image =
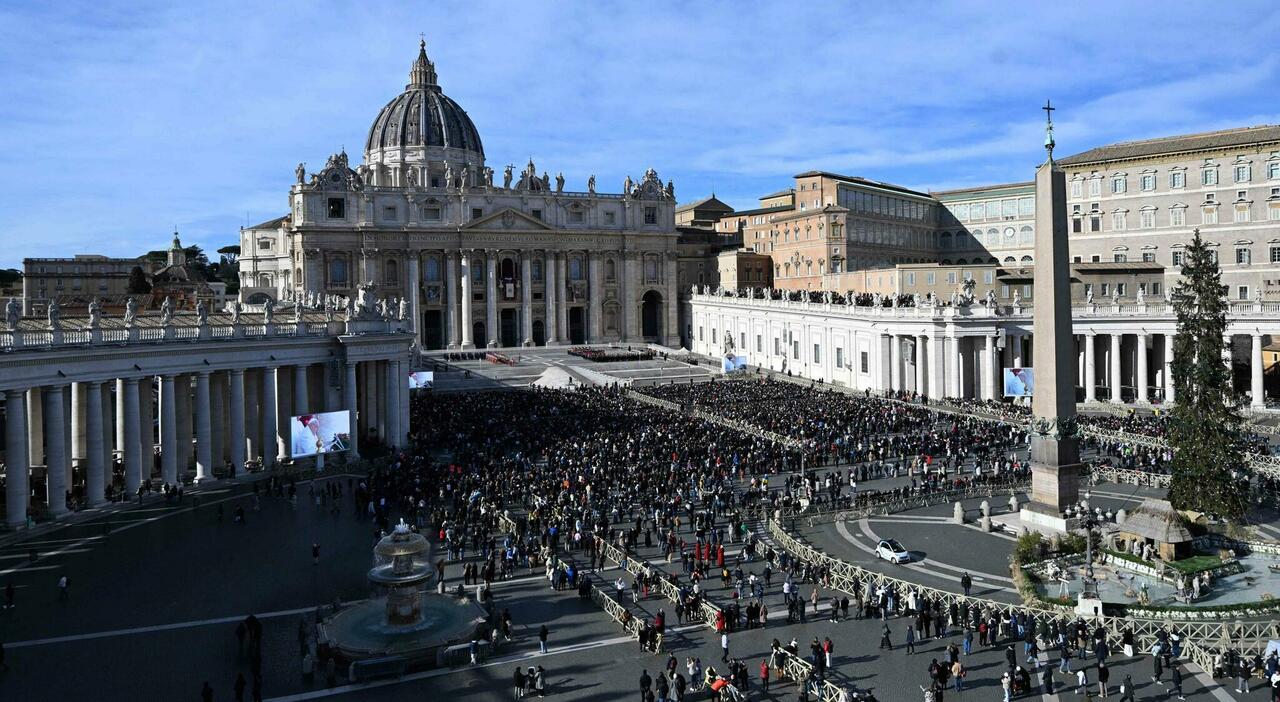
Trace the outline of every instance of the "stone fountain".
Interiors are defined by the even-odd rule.
[[[412,532],[402,520],[391,533],[379,540],[374,549],[374,566],[367,574],[374,596],[340,611],[321,623],[321,636],[335,653],[347,660],[400,657],[410,666],[419,667],[434,665],[440,652],[451,645],[467,643],[489,615],[473,598],[438,595],[428,592],[427,585],[433,577],[433,569],[428,560],[429,545],[425,536]]]

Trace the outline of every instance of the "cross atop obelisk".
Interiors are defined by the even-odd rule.
[[[1051,103],[1046,102],[1046,133],[1044,144],[1049,158],[1037,168],[1035,179],[1035,208],[1033,360],[1035,373],[1031,448],[1032,468],[1032,498],[1023,517],[1052,528],[1056,522],[1061,529],[1060,511],[1078,500],[1079,451],[1075,431],[1075,355],[1071,313],[1069,252],[1065,174],[1052,158],[1054,144]]]

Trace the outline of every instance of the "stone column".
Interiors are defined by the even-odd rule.
[[[943,364],[945,358],[943,338],[935,328],[928,337],[927,364],[928,373],[927,386],[927,395],[931,398],[937,399],[946,396],[946,390],[944,385],[945,369]]]
[[[950,352],[947,357],[950,359],[950,385],[949,396],[956,398],[963,398],[962,373],[961,375],[962,363],[961,338],[956,336],[949,336]]]
[[[423,335],[420,304],[422,278],[420,272],[420,252],[416,250],[409,250],[406,260],[406,270],[405,293],[408,302],[409,328],[413,331],[417,346],[423,347]]]
[[[456,349],[460,347],[459,322],[458,287],[457,274],[457,251],[445,251],[445,277],[446,281],[445,294],[448,335],[448,349]]]
[[[901,346],[901,337],[896,334],[891,334],[889,351],[890,389],[896,392],[903,390],[903,374]]]
[[[102,420],[101,429],[101,440],[100,444],[104,469],[104,474],[105,489],[109,490],[113,488],[114,478],[114,455],[113,444],[115,419],[113,415],[112,387],[114,383],[108,381],[99,384],[100,394],[100,404]]]
[[[238,476],[244,471],[246,445],[245,428],[245,392],[244,371],[240,369],[231,369],[228,374],[229,392],[229,431],[228,435],[229,447],[228,456]]]
[[[228,458],[225,445],[226,431],[225,433],[226,421],[225,373],[211,373],[210,378],[211,456],[211,463],[215,468],[220,465],[224,465]]]
[[[1122,403],[1121,390],[1121,359],[1122,335],[1113,333],[1110,336],[1111,342],[1110,346],[1109,363],[1111,394],[1110,403]]]
[[[529,347],[534,345],[532,330],[533,317],[532,312],[532,284],[531,269],[532,257],[529,251],[521,250],[520,255],[521,279],[521,315],[523,346]]]
[[[926,377],[925,369],[926,365],[925,342],[926,337],[922,334],[915,338],[916,343],[915,350],[915,391],[924,397],[926,393],[925,381]]]
[[[66,475],[68,463],[67,444],[65,440],[65,425],[64,398],[62,386],[43,387],[43,403],[45,434],[47,439],[46,460],[47,503],[52,516],[56,518],[64,515],[67,511],[65,494],[67,489]]]
[[[461,349],[474,349],[472,318],[472,283],[471,274],[472,252],[468,250],[462,250],[460,260],[461,268]]]
[[[601,272],[601,265],[599,253],[594,251],[588,251],[588,290],[589,304],[587,338],[588,343],[598,343],[603,339],[602,318],[602,307],[604,295]]]
[[[246,461],[260,459],[262,454],[262,435],[261,371],[253,369],[246,369],[244,376],[244,422],[246,438],[246,450],[245,455]]]
[[[90,507],[97,506],[105,502],[105,461],[103,424],[103,383],[91,381],[83,384],[85,388],[86,411],[85,416],[86,442],[86,499]]]
[[[995,386],[1000,381],[999,362],[998,353],[995,344],[996,337],[990,334],[985,334],[985,349],[983,375],[984,379],[982,397],[989,400],[996,399]]]
[[[139,440],[142,480],[150,480],[155,468],[155,442],[154,401],[152,393],[153,385],[153,380],[150,375],[139,379],[138,386],[140,419],[139,424]]]
[[[194,409],[195,419],[196,449],[196,477],[197,483],[213,479],[212,467],[211,426],[210,376],[208,371],[201,371],[196,374],[196,385]]]
[[[1255,333],[1250,336],[1252,341],[1250,366],[1251,372],[1251,406],[1258,409],[1265,408],[1263,362],[1263,351],[1262,334]]]
[[[385,363],[385,372],[382,380],[385,384],[385,391],[382,397],[383,404],[381,410],[382,414],[385,418],[386,441],[390,448],[395,448],[403,445],[399,434],[398,393],[399,388],[398,377],[398,361],[388,360]]]
[[[1164,336],[1164,400],[1165,403],[1174,403],[1176,398],[1175,386],[1172,371],[1174,355],[1174,343],[1175,335],[1166,333]]]
[[[1085,336],[1084,367],[1085,365],[1084,380],[1085,403],[1096,403],[1096,355],[1095,342],[1096,334],[1092,331],[1088,331]]]
[[[544,266],[544,300],[546,304],[544,326],[547,346],[558,344],[557,329],[556,296],[558,291],[556,283],[557,253],[548,249],[545,253]]]
[[[178,472],[180,476],[190,470],[193,462],[191,453],[193,434],[191,375],[185,374],[177,376],[175,380],[177,428],[177,458]]]
[[[28,455],[28,449],[26,391],[19,389],[10,389],[5,391],[6,412],[6,524],[11,528],[22,527],[26,522],[29,502],[30,482]]]
[[[87,418],[86,397],[86,391],[83,383],[73,382],[70,387],[71,423],[70,462],[72,467],[83,466],[86,458],[86,422]]]
[[[177,444],[177,418],[175,380],[173,375],[164,375],[161,380],[161,473],[163,482],[173,485],[177,483],[178,467]]]
[[[567,320],[568,302],[567,253],[561,252],[556,255],[556,296],[557,308],[556,312],[557,338],[563,343],[570,344],[570,338],[568,332]]]
[[[1012,350],[1011,363],[1013,368],[1019,368],[1023,367],[1023,350],[1022,335],[1017,333],[1007,335],[1007,343],[1011,346]]]
[[[358,422],[357,388],[356,384],[357,374],[357,362],[349,360],[345,363],[345,375],[343,387],[343,404],[350,414],[349,418],[351,429],[349,439],[349,457],[354,460],[359,458],[358,443],[359,439]]]
[[[273,367],[262,368],[262,386],[260,398],[262,427],[262,440],[261,457],[263,469],[270,468],[275,465],[278,453],[277,438],[277,378],[276,373],[278,369]]]
[[[669,251],[663,254],[665,266],[663,274],[665,290],[664,297],[664,312],[666,320],[663,326],[663,344],[669,347],[677,348],[681,346],[681,337],[682,331],[679,320],[679,301],[677,255],[675,251]]]
[[[1147,344],[1149,337],[1148,333],[1142,332],[1136,336],[1136,380],[1137,384],[1136,399],[1138,403],[1149,403],[1148,384],[1148,361]]]
[[[308,395],[308,381],[307,374],[308,366],[303,364],[293,366],[293,409],[292,416],[311,413]]]
[[[637,300],[637,292],[642,280],[638,251],[624,251],[621,256],[622,262],[622,276],[620,280],[622,323],[622,341],[629,341],[639,340],[642,331],[640,321],[641,314]]]
[[[141,456],[139,456],[140,442],[140,412],[138,394],[138,379],[126,377],[123,381],[123,411],[120,423],[124,426],[124,450],[123,455],[126,497],[136,494],[142,480]]]
[[[500,338],[498,316],[497,260],[498,250],[491,249],[486,251],[486,331],[488,339],[486,346],[490,348],[495,348],[501,345]]]

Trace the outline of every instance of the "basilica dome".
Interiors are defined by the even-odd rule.
[[[421,160],[436,160],[459,161],[475,166],[483,165],[483,146],[475,126],[464,110],[452,99],[443,94],[438,84],[434,65],[428,58],[422,41],[419,54],[411,69],[410,80],[404,91],[382,108],[372,125],[366,141],[366,163],[417,162]]]

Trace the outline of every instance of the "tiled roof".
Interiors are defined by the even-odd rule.
[[[988,185],[937,191],[929,191],[935,197],[968,194],[979,192],[983,192],[1019,188],[1034,188],[1034,181]]]
[[[830,172],[812,170],[796,174],[794,178],[821,176],[849,183],[858,184],[901,192],[907,194],[928,198],[929,194],[893,184],[854,176],[843,175]]]
[[[282,216],[260,223],[251,227],[246,227],[246,229],[277,229],[284,223],[290,219],[290,215],[287,214]]]
[[[694,209],[714,209],[726,212],[732,212],[733,208],[721,201],[713,195],[688,204],[677,207],[674,212],[682,212]]]
[[[1280,143],[1280,125],[1261,125],[1257,126],[1137,141],[1121,142],[1096,148],[1058,160],[1058,164],[1067,166],[1137,158],[1159,155],[1219,149],[1275,142]]]

